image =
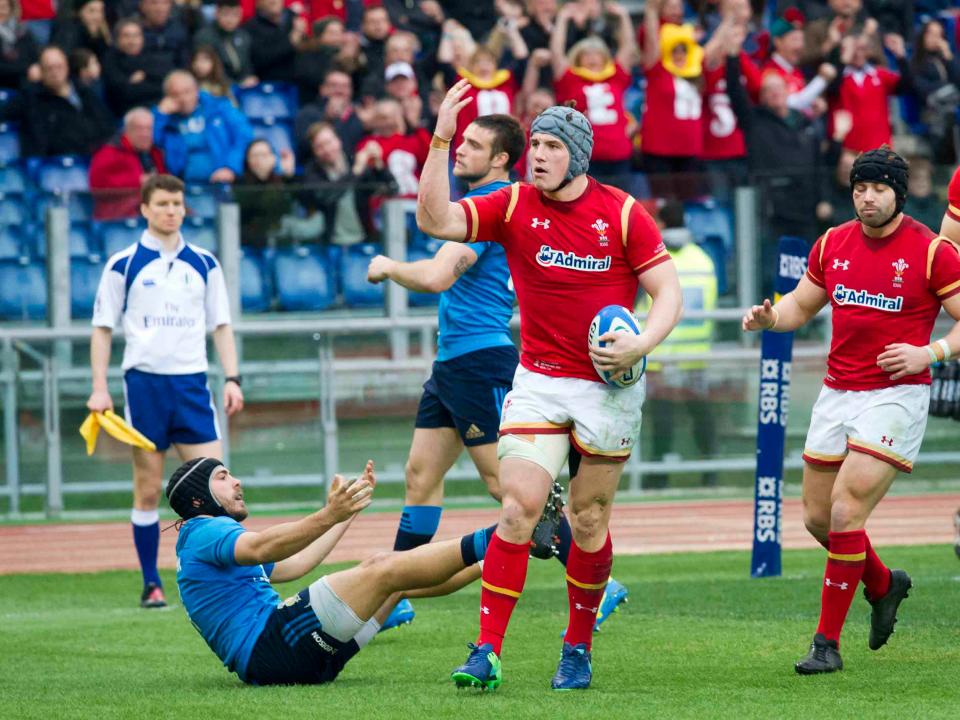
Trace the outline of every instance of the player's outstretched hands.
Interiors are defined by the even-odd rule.
[[[642,360],[645,355],[654,348],[648,346],[643,334],[637,335],[620,331],[611,331],[603,334],[597,340],[605,346],[590,346],[589,351],[591,359],[597,368],[612,373],[612,379],[617,379]]]
[[[897,380],[905,376],[919,373],[927,369],[930,364],[930,356],[925,347],[920,347],[902,343],[893,343],[885,346],[884,352],[877,356],[877,365],[886,372],[891,373],[890,380]]]
[[[361,476],[347,480],[338,474],[334,476],[328,496],[326,506],[332,514],[334,521],[338,523],[346,520],[367,507],[372,501],[373,488],[376,482],[373,461],[369,459]]]
[[[450,88],[442,101],[438,110],[436,127],[434,132],[438,137],[449,140],[455,135],[457,123],[457,117],[461,109],[471,102],[472,97],[463,97],[470,87],[470,83],[465,79],[461,79]]]
[[[769,299],[765,299],[763,305],[755,305],[742,317],[742,331],[753,331],[770,329],[775,321],[775,314],[772,303]]]

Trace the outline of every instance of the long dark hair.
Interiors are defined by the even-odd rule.
[[[933,54],[924,47],[924,37],[928,29],[931,25],[936,24],[940,26],[944,37],[946,37],[946,29],[938,19],[931,19],[921,25],[917,31],[914,42],[914,52],[912,60],[912,65],[913,69],[918,69],[922,67],[931,56],[942,61],[942,57],[939,53]]]

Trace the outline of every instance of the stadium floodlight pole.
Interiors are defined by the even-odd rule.
[[[762,334],[761,348],[754,509],[754,525],[751,567],[751,577],[774,577],[781,575],[782,492],[785,440],[789,401],[793,340],[793,333],[776,333],[766,329]],[[795,289],[807,266],[807,246],[800,238],[782,237],[779,242],[774,302]]]

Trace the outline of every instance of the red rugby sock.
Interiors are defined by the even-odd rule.
[[[524,586],[529,557],[529,542],[518,544],[505,541],[495,532],[486,551],[483,567],[480,612],[480,630],[477,644],[491,643],[497,655],[500,655],[504,636],[513,610]]]
[[[590,650],[596,617],[610,573],[612,565],[612,543],[609,531],[604,544],[598,551],[590,553],[584,551],[576,543],[572,543],[566,569],[569,609],[569,619],[564,641],[573,645],[585,643]]]
[[[889,590],[890,582],[890,570],[881,560],[872,547],[869,537],[865,535],[866,542],[865,547],[865,565],[862,580],[869,598],[875,600],[884,597]]]
[[[866,532],[862,529],[850,531],[829,533],[829,548],[821,600],[821,613],[817,632],[838,643],[845,619],[859,583],[863,575],[866,562]]]

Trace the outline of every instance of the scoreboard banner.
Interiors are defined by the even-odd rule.
[[[780,333],[763,331],[761,345],[756,468],[754,502],[754,523],[751,577],[772,577],[781,575],[781,546],[783,461],[789,404],[793,333]],[[809,247],[806,242],[798,238],[782,237],[779,242],[777,275],[775,285],[775,300],[792,291],[806,271]]]

